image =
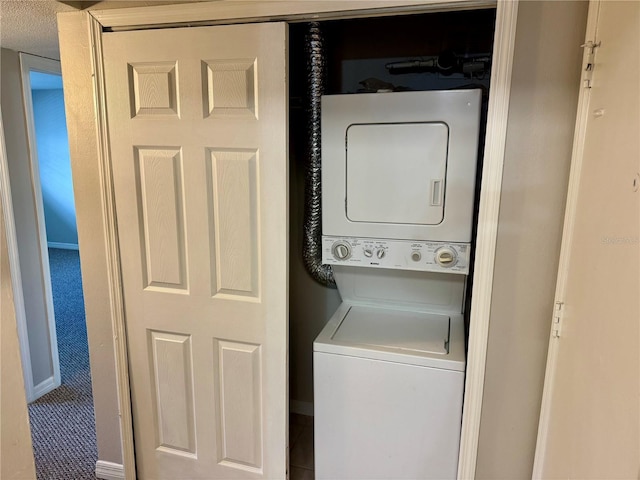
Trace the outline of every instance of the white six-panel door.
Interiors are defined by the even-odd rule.
[[[288,219],[286,23],[273,23],[105,33],[103,39],[108,121],[123,279],[138,479],[285,478],[287,465],[287,397]]]

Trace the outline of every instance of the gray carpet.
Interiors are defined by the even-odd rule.
[[[71,250],[49,249],[57,337],[60,361],[62,385],[58,388],[32,403],[29,409],[37,475],[38,480],[72,479],[76,480],[95,479],[95,465],[97,458],[94,415],[85,318],[78,252]]]

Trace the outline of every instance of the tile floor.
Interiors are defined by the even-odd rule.
[[[314,435],[313,424],[313,417],[296,414],[291,414],[290,419],[290,470],[290,480],[314,480],[314,458],[313,439]]]

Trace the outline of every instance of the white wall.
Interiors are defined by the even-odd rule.
[[[558,264],[577,104],[583,41],[586,24],[587,2],[563,1],[555,2],[523,1],[519,7],[502,191],[500,210],[483,402],[476,479],[518,479],[531,478]]]

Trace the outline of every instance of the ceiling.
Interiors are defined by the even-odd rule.
[[[57,35],[56,16],[58,12],[77,11],[75,7],[81,4],[90,5],[92,9],[122,8],[138,6],[145,6],[193,1],[188,0],[149,1],[110,0],[97,2],[69,2],[71,6],[54,0],[0,0],[0,47],[54,59],[59,59],[59,48]]]
[[[57,12],[75,11],[75,8],[57,2],[53,0],[0,0],[0,45],[4,48],[33,54],[50,58],[59,59],[59,52],[57,36],[56,17]]]

